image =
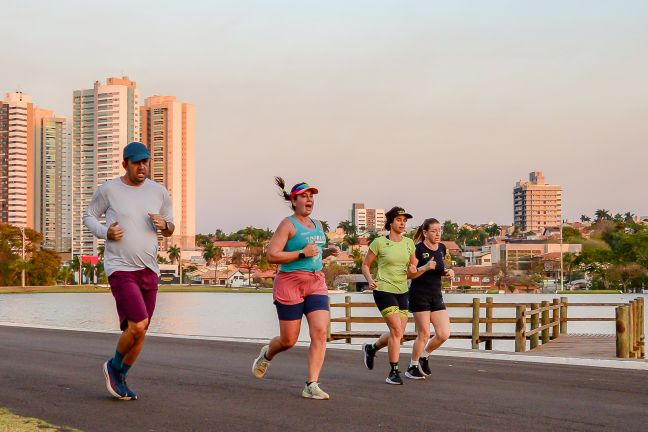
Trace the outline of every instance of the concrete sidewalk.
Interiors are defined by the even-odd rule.
[[[132,402],[115,401],[105,389],[101,365],[113,352],[117,337],[113,334],[6,327],[0,326],[0,405],[19,414],[91,431],[337,430],[431,430],[449,431],[480,430],[568,430],[583,431],[606,430],[642,430],[648,422],[648,375],[643,371],[501,361],[443,356],[433,357],[433,378],[418,382],[407,380],[404,386],[390,386],[384,383],[388,368],[386,353],[379,353],[374,372],[364,369],[359,351],[329,350],[321,380],[322,388],[331,394],[331,401],[306,400],[300,397],[306,373],[306,348],[298,347],[277,357],[264,380],[255,380],[250,373],[251,364],[261,345],[230,342],[148,337],[143,354],[129,376],[129,385],[140,394],[140,400]],[[401,368],[406,368],[409,359],[402,355]]]

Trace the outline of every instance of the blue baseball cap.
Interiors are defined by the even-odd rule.
[[[148,149],[145,145],[140,142],[130,142],[123,150],[123,160],[129,160],[132,162],[138,162],[145,159],[150,159],[150,153]]]

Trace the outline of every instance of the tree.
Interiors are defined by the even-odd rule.
[[[97,249],[98,259],[101,261],[103,261],[105,252],[105,244],[101,244],[103,245],[99,245]]]
[[[592,219],[588,216],[583,214],[583,215],[580,216],[581,223],[582,222],[590,222],[591,220]]]
[[[246,253],[242,257],[242,261],[248,269],[248,285],[251,281],[251,276],[252,268],[258,265],[262,256],[264,257],[263,248],[259,246],[249,246],[249,244],[246,248]]]
[[[336,263],[330,263],[324,267],[323,271],[325,276],[326,283],[329,288],[335,288],[335,280],[338,276],[342,275],[349,274],[349,269]]]
[[[172,245],[168,250],[168,256],[172,263],[178,262],[178,274],[180,274],[180,267],[181,251],[179,247],[175,245]]]
[[[208,266],[212,264],[212,262],[218,262],[222,258],[223,252],[222,248],[214,246],[214,244],[210,242],[205,245],[203,251],[202,255],[206,262]]]
[[[494,223],[490,225],[489,225],[486,231],[490,237],[494,237],[498,236],[500,231],[500,227],[495,223]]]
[[[78,275],[78,283],[81,284],[81,276],[80,274],[81,264],[79,255],[75,255],[70,263],[70,268],[75,275]]]
[[[637,279],[645,274],[645,269],[640,265],[636,263],[629,263],[627,264],[617,264],[610,267],[608,271],[609,280],[612,282],[616,282],[620,284],[623,292],[628,292],[629,284],[633,279]]]
[[[72,269],[68,266],[63,266],[58,269],[57,276],[56,276],[58,280],[62,281],[64,286],[68,286],[68,281],[72,279],[73,275],[73,273]]]
[[[599,209],[595,211],[595,223],[597,223],[603,220],[612,220],[612,217],[609,211],[604,209]]]
[[[95,266],[89,262],[84,262],[82,263],[82,267],[83,275],[85,276],[89,283],[95,283]]]
[[[56,278],[58,270],[61,264],[61,260],[59,255],[54,250],[43,248],[44,249],[34,251],[31,256],[30,265],[31,268],[27,274],[29,282],[29,285],[52,285],[56,284]]]
[[[348,235],[357,233],[357,231],[356,227],[354,223],[348,220],[342,220],[337,226],[337,228],[341,228],[344,232],[344,233]]]
[[[457,235],[457,241],[458,241],[463,244],[464,248],[466,245],[467,241],[473,238],[473,231],[469,229],[466,227],[461,227],[458,232]]]
[[[458,229],[458,225],[450,220],[443,221],[442,232],[442,240],[449,241],[453,241],[457,240]]]
[[[351,256],[353,259],[354,263],[354,267],[352,273],[361,273],[361,267],[364,260],[364,256],[362,252],[360,250],[356,249],[351,251]]]
[[[320,222],[322,226],[322,228],[325,233],[330,231],[330,227],[328,222],[323,220],[320,220]]]

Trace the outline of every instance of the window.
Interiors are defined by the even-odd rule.
[[[486,283],[490,282],[490,278],[488,277],[484,277],[483,279],[482,277],[482,282]]]
[[[479,277],[477,276],[473,276],[471,279],[472,282],[479,282]]]

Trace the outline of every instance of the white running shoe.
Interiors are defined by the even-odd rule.
[[[258,379],[263,378],[266,373],[270,363],[270,361],[266,359],[265,355],[269,349],[269,345],[264,345],[261,349],[259,356],[254,360],[252,367],[252,374]]]

